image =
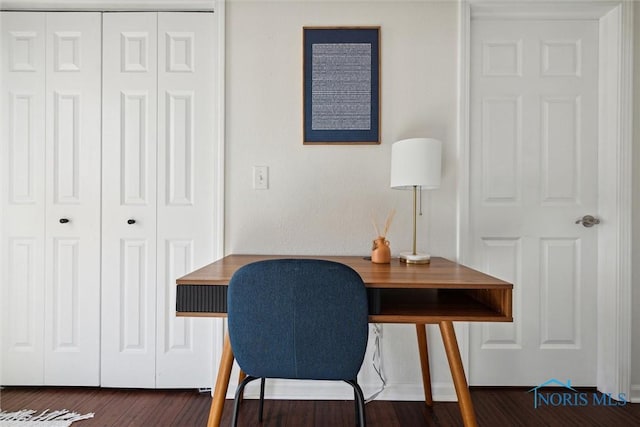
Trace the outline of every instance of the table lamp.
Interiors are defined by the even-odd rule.
[[[434,189],[439,188],[441,180],[441,142],[431,138],[411,138],[398,141],[392,145],[391,178],[391,189],[413,190],[413,245],[412,252],[400,252],[400,261],[412,264],[425,264],[430,262],[430,255],[416,252],[416,226],[417,194],[419,189]]]

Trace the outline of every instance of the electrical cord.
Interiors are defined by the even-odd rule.
[[[383,369],[381,351],[382,325],[377,323],[372,325],[375,338],[374,343],[374,350],[373,354],[372,361],[373,368],[381,381],[381,385],[379,389],[369,397],[365,400],[365,404],[375,400],[386,387],[386,381]]]

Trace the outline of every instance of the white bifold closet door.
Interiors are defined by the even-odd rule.
[[[124,387],[210,387],[213,382],[213,321],[209,319],[175,318],[175,279],[214,260],[214,137],[215,27],[212,13],[145,13],[103,13],[103,157],[102,325],[101,382],[103,386]]]
[[[97,13],[40,13],[2,12],[2,86],[1,103],[2,136],[0,145],[2,210],[1,260],[2,384],[99,385],[100,275],[100,106],[101,14]]]

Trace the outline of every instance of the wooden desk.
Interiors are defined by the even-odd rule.
[[[350,265],[362,278],[368,290],[370,311],[369,321],[373,323],[415,323],[419,349],[426,403],[432,405],[426,334],[426,323],[438,323],[441,332],[463,420],[465,426],[477,426],[476,420],[453,326],[453,321],[471,321],[512,322],[512,291],[513,285],[443,258],[432,258],[429,265],[407,265],[395,259],[389,264],[374,264],[362,257],[348,256],[303,256],[229,255],[177,280],[177,316],[188,316],[226,317],[226,286],[234,272],[242,266],[255,261],[282,258],[310,258],[330,260]],[[228,335],[225,339],[207,427],[219,426],[234,358]]]

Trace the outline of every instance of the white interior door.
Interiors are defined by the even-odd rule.
[[[45,343],[44,350],[45,384],[70,385],[99,385],[100,329],[100,177],[101,155],[100,151],[101,97],[101,13],[83,13],[48,13],[46,19],[46,166],[46,194]]]
[[[2,168],[3,212],[2,255],[3,384],[99,385],[99,363],[100,233],[100,14],[2,12],[2,19]]]
[[[213,382],[213,344],[214,336],[212,319],[177,318],[175,314],[176,302],[176,279],[214,260],[214,199],[215,145],[214,109],[215,57],[213,49],[216,44],[214,18],[212,13],[158,13],[158,141],[157,280],[157,323],[156,387],[210,387]]]
[[[210,387],[213,381],[213,320],[175,318],[175,279],[212,261],[214,252],[214,201],[215,129],[211,124],[214,119],[214,65],[215,27],[212,13],[110,13],[104,15],[103,128],[103,263],[102,384],[106,386],[133,387]]]
[[[157,124],[157,56],[156,13],[104,13],[103,18],[103,143],[102,189],[103,205],[102,278],[102,325],[101,384],[110,387],[140,387],[153,388],[155,383],[156,315],[156,204]]]
[[[1,224],[2,236],[0,253],[1,273],[2,359],[2,384],[42,384],[44,380],[44,366],[42,362],[44,351],[44,295],[45,273],[44,269],[45,203],[45,95],[45,13],[1,12],[1,59],[2,74],[0,80],[2,88],[1,112],[0,171],[2,218]]]
[[[468,259],[475,267],[514,283],[514,322],[510,324],[473,324],[470,337],[470,385],[538,385],[552,377],[577,385],[596,385],[596,294],[597,227],[587,228],[574,222],[587,214],[598,215],[597,173],[598,115],[598,25],[596,21],[508,21],[473,20],[471,26],[470,174],[470,251]]]

